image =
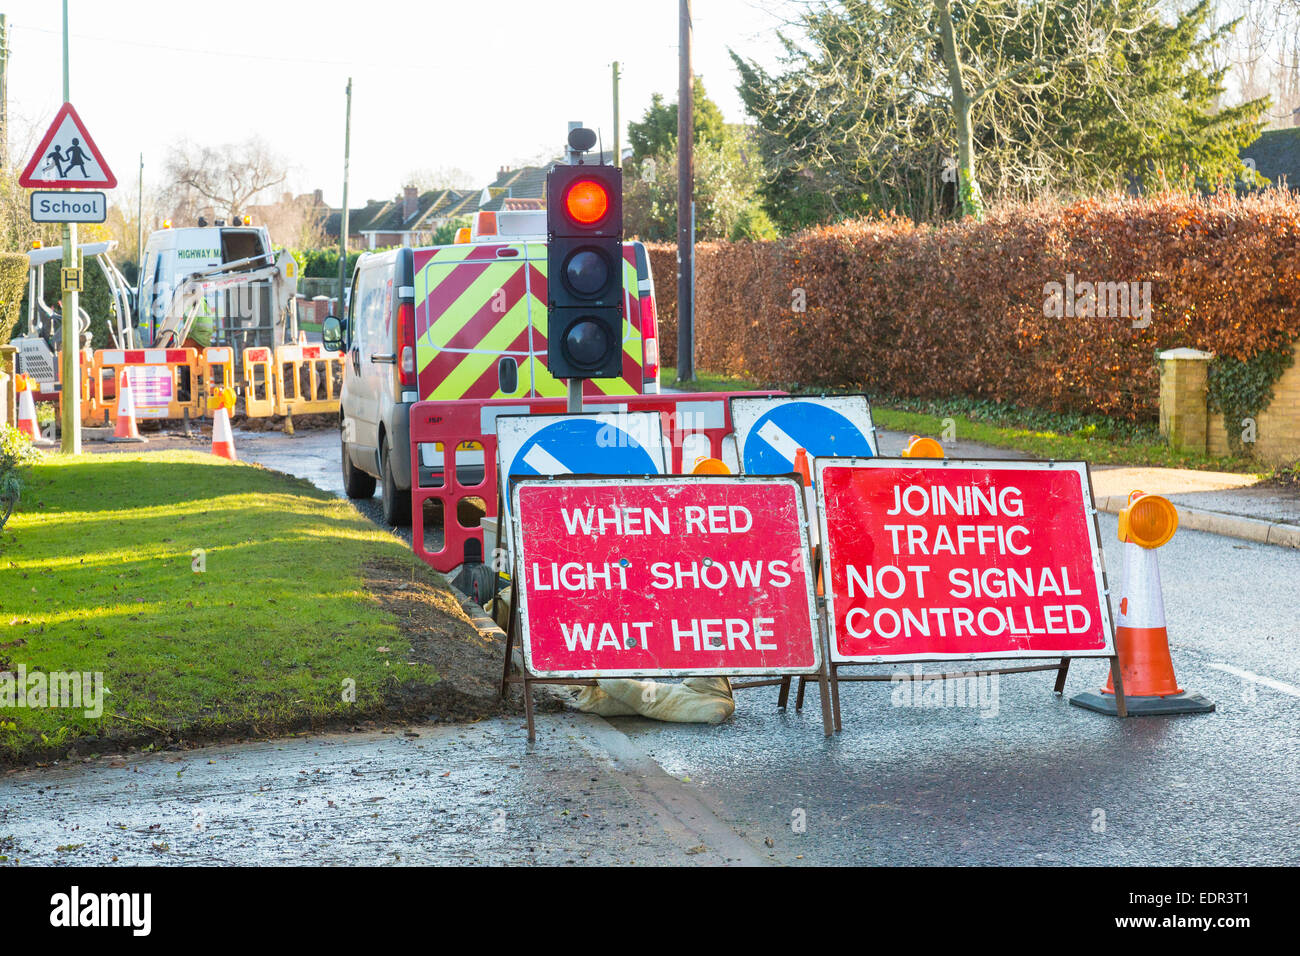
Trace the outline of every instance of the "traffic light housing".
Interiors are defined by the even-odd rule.
[[[614,166],[558,165],[548,174],[547,185],[548,257],[548,369],[554,377],[564,379],[617,378],[623,375],[623,329],[624,307],[622,233],[622,171]]]

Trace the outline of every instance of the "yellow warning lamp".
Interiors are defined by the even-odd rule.
[[[236,402],[236,395],[233,388],[225,387],[217,387],[212,390],[213,401],[213,405],[218,408],[224,408],[228,411],[233,412]]]
[[[172,229],[172,222],[169,218],[163,221],[162,228],[165,229]]]
[[[43,248],[43,241],[38,239],[31,242],[31,249],[35,250]]]
[[[242,216],[242,225],[247,226],[251,226],[252,222],[252,218],[251,215],[246,214]]]
[[[900,455],[906,458],[944,458],[945,454],[941,444],[934,439],[913,435]]]
[[[1178,525],[1178,514],[1174,505],[1166,498],[1156,495],[1149,495],[1139,490],[1130,493],[1128,506],[1120,511],[1118,521],[1118,536],[1121,541],[1134,543],[1143,548],[1151,550],[1161,547],[1173,537]]]
[[[731,475],[730,469],[724,462],[716,458],[701,456],[695,461],[691,474],[702,475]]]
[[[461,227],[457,229],[454,241],[457,244],[470,243],[471,233],[469,227]]]

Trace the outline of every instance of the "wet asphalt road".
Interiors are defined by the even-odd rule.
[[[599,718],[571,713],[541,717],[537,745],[527,749],[519,721],[497,720],[462,726],[418,725],[404,731],[322,735],[146,756],[105,757],[72,765],[0,776],[0,853],[12,865],[268,865],[565,864],[760,863],[758,852],[712,814],[679,781],[669,778]]]
[[[559,863],[994,864],[1296,864],[1300,854],[1300,552],[1182,530],[1160,553],[1173,658],[1181,684],[1216,700],[1219,712],[1205,716],[1116,720],[1080,710],[1053,695],[1051,672],[1005,676],[997,683],[996,709],[894,707],[888,683],[842,687],[844,731],[823,739],[815,687],[802,713],[777,711],[774,688],[740,691],[735,719],[719,727],[664,725],[637,718],[541,715],[537,747],[527,748],[517,719],[457,727],[421,725],[399,733],[336,734],[125,759],[113,757],[0,777],[0,853],[27,863]],[[304,432],[291,441],[273,433],[240,437],[241,456],[302,475],[338,492],[337,451],[333,432]],[[1106,665],[1087,661],[1073,664],[1065,696],[1101,686]],[[1114,517],[1099,518],[1112,586],[1120,573]],[[905,436],[883,436],[884,451]]]
[[[1186,530],[1159,552],[1175,670],[1183,686],[1207,695],[1219,705],[1215,715],[1120,721],[1071,707],[1066,698],[1101,686],[1107,674],[1104,662],[1074,662],[1063,698],[1053,695],[1051,672],[1000,677],[995,709],[894,707],[890,684],[853,684],[842,687],[843,733],[823,739],[816,690],[811,687],[803,713],[777,711],[773,689],[743,691],[735,718],[722,728],[667,725],[632,717],[609,721],[674,778],[689,778],[691,786],[722,820],[748,834],[762,834],[764,857],[798,863],[1239,864],[1300,862],[1300,552]],[[1099,516],[1112,587],[1118,584],[1121,556],[1114,516]],[[337,453],[330,444],[319,453],[333,470],[319,480],[338,492]],[[881,432],[882,453],[896,455],[908,436]],[[1019,457],[1016,453],[973,446],[952,455]],[[360,506],[377,514],[377,500]]]
[[[671,727],[631,717],[612,721],[672,775],[689,775],[733,826],[776,833],[779,855],[801,854],[805,863],[940,864],[1298,864],[1300,852],[1300,552],[1185,530],[1159,551],[1172,653],[1179,684],[1217,701],[1214,715],[1118,720],[1081,710],[1052,694],[1053,673],[1009,674],[998,681],[997,710],[893,707],[890,684],[842,685],[843,732],[825,741],[814,687],[801,715],[776,711],[770,688],[743,691],[735,717],[725,728]],[[1075,661],[1064,696],[1099,688],[1107,676],[1104,662]],[[1102,515],[1100,525],[1113,587],[1121,559],[1114,517]],[[794,832],[798,810],[806,817],[806,833]]]

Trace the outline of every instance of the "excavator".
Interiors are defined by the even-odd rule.
[[[149,235],[137,290],[131,289],[110,255],[116,244],[113,240],[80,246],[84,260],[95,260],[107,283],[111,297],[110,313],[104,319],[113,349],[232,346],[238,375],[244,348],[255,346],[275,347],[296,342],[298,335],[296,306],[297,264],[287,250],[275,254],[266,228],[252,227],[246,221],[239,226],[206,226],[173,229],[169,224]],[[62,315],[59,307],[44,301],[44,270],[61,262],[62,248],[33,248],[29,253],[27,333],[10,341],[19,349],[17,370],[37,380],[37,400],[58,400],[57,352],[62,348]],[[78,318],[82,348],[91,348],[93,319],[81,308]],[[187,397],[189,382],[178,382],[181,397]],[[112,395],[115,383],[104,382],[105,394]]]

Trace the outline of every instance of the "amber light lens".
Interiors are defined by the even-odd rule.
[[[936,458],[941,459],[945,457],[944,451],[940,443],[933,439],[912,435],[908,444],[901,453],[902,457],[911,458]]]
[[[579,180],[572,185],[565,196],[565,206],[567,214],[576,223],[589,226],[595,224],[605,217],[609,207],[609,198],[604,185],[592,180]]]
[[[1175,507],[1165,498],[1154,495],[1148,495],[1137,498],[1128,508],[1127,523],[1127,531],[1130,540],[1142,547],[1150,549],[1161,547],[1171,539],[1178,525],[1178,519]]]

